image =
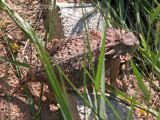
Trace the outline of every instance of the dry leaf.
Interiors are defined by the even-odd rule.
[[[11,43],[11,46],[13,50],[13,52],[17,52],[19,48],[17,44],[15,43]]]
[[[141,109],[139,110],[141,115],[143,116],[147,116],[147,112]]]

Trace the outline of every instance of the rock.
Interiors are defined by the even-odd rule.
[[[59,39],[61,39],[71,37],[79,36],[85,33],[84,23],[83,20],[83,16],[81,4],[71,3],[63,3],[57,2],[59,3],[56,3],[55,17],[54,24],[54,38]],[[96,12],[92,12],[95,8],[95,6],[90,3],[84,3],[83,5],[83,9],[85,17],[85,21],[87,29],[88,30],[101,30],[102,26],[102,22],[104,18],[103,17],[99,10],[94,11]],[[51,19],[51,8],[49,11],[49,22]],[[105,11],[108,10],[103,8],[104,12]]]
[[[130,110],[130,108],[129,107],[125,105],[117,99],[109,95],[106,95],[106,97],[109,101],[110,103],[118,114],[122,120],[126,120],[129,112]],[[75,97],[77,101],[77,106],[79,114],[81,119],[84,120],[84,115],[86,115],[85,118],[85,120],[95,120],[94,115],[92,112],[92,110],[88,107],[86,105],[85,109],[85,113],[84,110],[84,103],[83,99],[82,99],[77,95],[75,95]],[[118,119],[113,112],[107,103],[105,103],[106,106],[105,107],[106,113],[108,120],[118,120]],[[90,94],[91,100],[94,107],[95,109],[94,100],[94,95],[92,94]],[[97,101],[100,101],[100,95],[98,95],[98,97]],[[133,116],[132,116],[130,120],[133,120]],[[99,103],[98,105],[100,105]]]

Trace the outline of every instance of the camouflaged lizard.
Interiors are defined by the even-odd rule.
[[[73,84],[79,89],[84,86],[83,85],[83,69],[79,63],[77,59],[78,58],[79,59],[81,63],[83,63],[84,47],[84,40],[86,41],[86,38],[85,39],[83,35],[82,37],[68,38],[69,39],[59,40],[54,40],[48,44],[46,49],[55,61]],[[106,71],[109,70],[109,76],[111,85],[116,86],[116,81],[118,77],[119,68],[120,62],[120,56],[123,56],[127,54],[131,54],[135,51],[139,44],[138,40],[132,32],[125,31],[124,29],[120,30],[120,29],[113,28],[113,30],[109,29],[107,29],[106,37],[105,50],[105,65]],[[100,50],[101,48],[101,33],[97,31],[91,31],[89,37],[90,44],[92,55],[92,60],[94,64],[95,70],[97,69],[98,62]],[[43,67],[39,67],[38,69],[32,69],[32,76],[29,72],[28,75],[27,75],[29,79],[36,79],[36,81],[47,81],[47,77],[45,74]],[[86,56],[86,66],[87,70],[91,73],[91,68],[90,63],[88,59],[88,56]],[[53,63],[53,68],[57,77],[59,81],[60,79],[59,72],[55,65]],[[88,76],[87,78],[87,84],[89,89],[92,86],[91,81]],[[70,85],[65,82],[66,89],[70,89]],[[88,51],[86,49],[86,55],[88,55]],[[87,42],[86,42],[86,46],[87,46]]]

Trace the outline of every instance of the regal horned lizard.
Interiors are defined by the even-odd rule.
[[[48,44],[46,49],[55,61],[60,67],[63,71],[77,88],[79,88],[83,86],[83,70],[77,59],[78,58],[83,64],[84,44],[84,39],[86,39],[82,36],[83,37],[70,38],[63,40],[59,40],[55,39],[53,40]],[[111,84],[116,84],[116,78],[118,74],[120,60],[120,56],[126,55],[127,54],[131,54],[135,51],[139,44],[138,40],[137,39],[132,32],[125,31],[124,29],[120,30],[120,29],[113,28],[113,30],[109,29],[107,29],[106,37],[105,52],[105,67],[106,69],[110,68],[110,78]],[[101,42],[100,37],[101,37],[101,33],[97,31],[91,31],[90,34],[89,38],[91,49],[93,61],[96,70],[97,67],[100,50],[101,46]],[[42,67],[41,67],[31,73],[35,73],[35,78],[39,81],[43,81],[48,80],[46,76]],[[86,59],[86,66],[88,71],[91,72],[91,69],[90,64],[88,59]],[[55,71],[56,75],[58,75],[58,69],[56,68],[54,64],[53,63],[53,68]],[[68,84],[65,84],[66,88],[70,88]],[[92,81],[88,80],[87,82],[89,83]],[[88,53],[86,49],[86,55]],[[27,75],[30,76],[30,74]],[[87,47],[87,42],[86,45]]]
[[[86,39],[83,36],[75,38],[70,38],[63,40],[54,40],[47,45],[47,49],[48,51],[55,61],[60,67],[69,79],[77,88],[79,88],[83,87],[83,69],[79,63],[77,59],[78,58],[83,64],[84,46],[84,39]],[[125,31],[124,29],[120,30],[120,29],[113,28],[113,30],[109,29],[107,29],[106,37],[105,52],[105,67],[106,69],[110,69],[110,83],[115,86],[116,84],[116,80],[118,75],[120,60],[120,56],[126,55],[128,52],[128,54],[132,54],[136,49],[138,47],[139,43],[137,39],[132,32]],[[92,60],[94,64],[95,70],[96,70],[98,62],[100,51],[101,46],[101,42],[100,38],[101,36],[100,32],[96,31],[91,31],[89,37],[92,55]],[[32,71],[32,76],[38,81],[45,81],[48,79],[47,78],[44,71],[42,67],[38,67],[40,68],[35,70],[37,71]],[[87,69],[91,74],[91,69],[89,61],[87,56],[86,57],[86,65]],[[60,80],[59,72],[55,65],[53,63],[53,68],[58,79]],[[87,76],[87,84],[90,89],[92,81]],[[70,89],[69,83],[68,85],[64,80],[66,88]],[[88,51],[86,49],[86,56],[87,54],[88,56]],[[30,74],[28,74],[28,77],[31,77]],[[87,41],[86,44],[87,46]]]

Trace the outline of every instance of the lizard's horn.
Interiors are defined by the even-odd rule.
[[[106,55],[112,55],[116,53],[116,50],[114,49],[113,49],[108,52],[104,54]]]
[[[124,34],[126,32],[124,28],[122,28],[121,33]]]

